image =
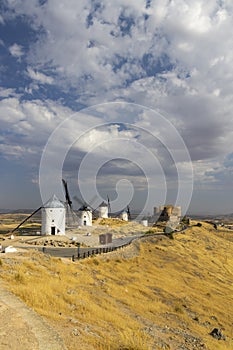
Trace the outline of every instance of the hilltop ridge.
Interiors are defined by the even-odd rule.
[[[209,223],[202,223],[202,226],[194,226],[181,233],[176,233],[173,240],[166,237],[150,237],[144,238],[119,251],[75,262],[53,258],[34,251],[1,257],[1,276],[8,285],[9,289],[17,295],[30,307],[45,318],[62,337],[68,349],[72,350],[77,349],[110,350],[122,350],[177,349],[190,350],[197,349],[220,350],[231,350],[233,346],[232,331],[233,317],[231,311],[233,307],[233,265],[232,250],[233,232],[223,228],[215,229]],[[221,328],[226,340],[218,340],[209,335],[213,328]]]

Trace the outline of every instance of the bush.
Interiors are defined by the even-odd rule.
[[[144,233],[145,235],[148,234],[154,234],[156,232],[154,230],[150,229]]]
[[[25,278],[23,274],[24,273],[18,272],[17,272],[14,277],[17,282],[20,283],[24,283],[25,282]]]
[[[182,220],[182,223],[186,225],[190,225],[190,219],[186,216],[184,216]]]
[[[173,232],[174,234],[174,231],[171,227],[167,226],[164,228],[164,233],[168,238],[173,239],[174,239]]]
[[[173,232],[175,231],[171,228],[172,227],[167,226],[164,228],[164,232],[165,234],[169,234]]]

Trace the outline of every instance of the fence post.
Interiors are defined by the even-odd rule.
[[[73,254],[72,256],[72,260],[74,263],[75,259],[75,256]]]
[[[77,256],[79,260],[80,254],[80,243],[78,243],[77,252]]]

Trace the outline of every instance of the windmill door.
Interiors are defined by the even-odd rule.
[[[53,225],[51,228],[51,235],[55,235],[55,227]]]

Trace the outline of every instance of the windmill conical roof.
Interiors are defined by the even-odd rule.
[[[81,212],[87,211],[85,212],[90,212],[93,210],[91,208],[85,205],[82,206],[82,207],[77,210],[79,211],[83,211]]]
[[[64,208],[64,204],[57,198],[55,194],[45,203],[44,208]]]
[[[98,206],[101,207],[108,207],[108,206],[104,201]]]

